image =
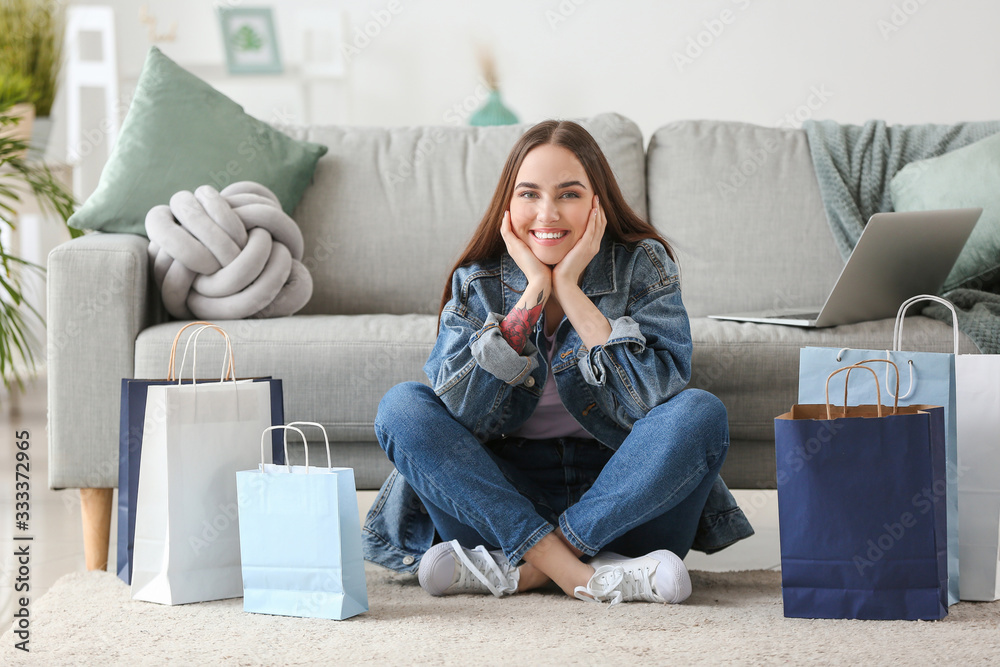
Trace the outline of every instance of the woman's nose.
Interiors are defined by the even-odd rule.
[[[543,199],[539,202],[537,219],[542,222],[551,222],[559,219],[559,213],[555,203],[548,199]]]

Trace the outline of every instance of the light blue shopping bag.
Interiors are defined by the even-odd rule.
[[[361,533],[353,468],[332,468],[327,440],[327,467],[308,466],[308,447],[305,466],[260,464],[259,469],[237,472],[237,484],[241,556],[245,611],[265,614],[342,620],[369,610],[361,544]],[[304,433],[294,425],[321,425],[309,422],[293,422],[289,425],[266,428],[261,436],[262,460],[267,432],[277,428],[295,431],[305,440]]]
[[[950,302],[932,295],[920,295],[907,300],[901,305],[896,318],[892,350],[867,350],[805,347],[800,352],[799,385],[798,403],[824,403],[823,382],[836,369],[875,358],[892,360],[899,367],[899,405],[936,405],[944,407],[945,423],[946,483],[926,490],[909,501],[915,512],[926,511],[929,503],[945,502],[947,507],[948,589],[948,605],[959,602],[959,534],[958,481],[960,474],[958,462],[956,403],[955,358],[958,351],[958,329],[954,331],[955,353],[934,353],[902,351],[902,331],[906,310],[916,302],[926,300],[938,301],[954,309]],[[877,400],[873,385],[855,376],[849,386],[852,402],[872,404]],[[885,377],[881,401],[888,406],[894,399],[896,376],[890,364],[884,364],[886,369],[879,372]]]

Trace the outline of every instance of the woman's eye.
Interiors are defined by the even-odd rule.
[[[576,192],[572,191],[570,191],[565,193],[561,196],[565,197],[574,198],[579,198],[580,195]]]
[[[524,191],[526,192],[522,192],[519,196],[523,198],[533,198],[537,196],[536,193],[529,191]]]

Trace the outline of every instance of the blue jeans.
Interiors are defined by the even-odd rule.
[[[466,548],[483,544],[503,551],[511,564],[517,564],[528,550],[558,525],[569,542],[588,556],[606,548],[631,557],[666,548],[683,558],[691,548],[699,520],[728,449],[728,426],[725,408],[715,396],[697,389],[687,389],[638,420],[621,446],[615,452],[594,440],[571,438],[528,440],[513,437],[482,444],[456,420],[428,386],[414,382],[394,386],[383,398],[375,422],[376,435],[385,452],[423,504],[442,540],[456,539]]]

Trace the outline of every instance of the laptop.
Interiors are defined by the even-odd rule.
[[[810,308],[806,307],[708,316],[715,319],[815,328],[835,326],[894,317],[903,301],[918,294],[937,294],[955,263],[982,212],[981,208],[877,213],[871,217],[833,288],[822,307]]]

